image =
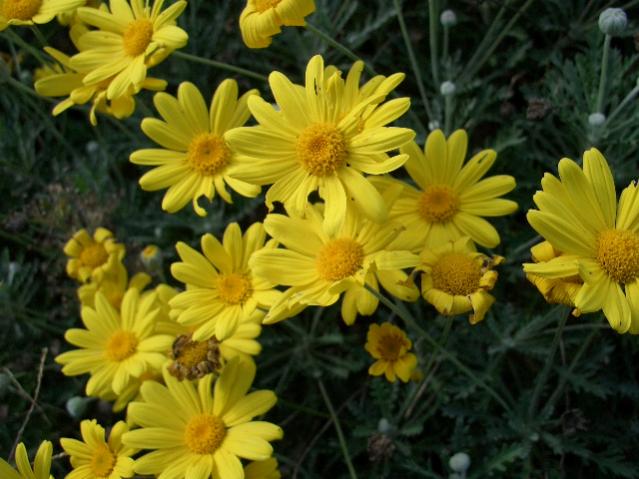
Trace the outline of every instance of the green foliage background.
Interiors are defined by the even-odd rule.
[[[519,186],[510,196],[522,206],[517,214],[495,222],[504,241],[495,252],[506,257],[495,293],[498,300],[484,322],[472,327],[461,317],[450,323],[422,301],[405,306],[432,338],[439,342],[449,324],[453,326],[443,353],[409,328],[422,368],[431,367],[422,383],[392,384],[366,374],[371,360],[363,349],[368,323],[399,320],[385,307],[348,329],[340,322],[338,307],[306,310],[300,317],[264,329],[256,385],[274,389],[281,400],[267,418],[285,428],[285,438],[275,446],[284,477],[319,478],[349,476],[322,387],[335,409],[359,478],[447,478],[451,472],[447,462],[454,452],[465,451],[473,460],[466,477],[639,477],[639,350],[637,337],[616,335],[600,313],[569,319],[536,408],[530,403],[550,351],[558,322],[569,308],[548,306],[523,276],[520,265],[536,238],[524,217],[544,171],[554,171],[561,156],[578,159],[585,148],[598,146],[613,166],[618,189],[637,178],[639,125],[636,100],[629,103],[602,128],[590,127],[587,116],[595,110],[603,37],[597,27],[597,16],[607,6],[625,7],[631,21],[626,33],[613,39],[604,112],[609,115],[636,85],[639,62],[636,38],[639,1],[617,2],[586,0],[438,0],[436,9],[453,8],[459,21],[449,32],[449,56],[440,60],[439,79],[456,82],[450,126],[469,130],[472,151],[493,146],[499,154],[493,173],[513,174]],[[63,331],[80,322],[74,283],[65,276],[62,244],[80,227],[107,226],[128,246],[127,262],[130,272],[144,269],[137,256],[145,244],[158,244],[164,253],[164,270],[154,281],[171,280],[168,267],[176,258],[174,243],[179,240],[195,244],[204,232],[219,234],[231,220],[245,226],[264,217],[262,202],[238,198],[232,206],[215,201],[206,219],[197,218],[188,208],[173,216],[160,210],[161,193],[143,193],[136,183],[143,170],[127,162],[130,151],[150,145],[138,127],[142,117],[153,115],[150,94],[140,94],[136,116],[120,122],[101,116],[98,128],[90,127],[84,107],[52,118],[52,103],[32,92],[32,72],[37,66],[38,40],[32,29],[12,29],[25,44],[6,32],[0,34],[0,51],[8,56],[0,68],[0,364],[0,456],[8,457],[31,403],[42,349],[47,348],[39,399],[22,438],[32,450],[43,439],[50,439],[59,453],[58,437],[76,435],[80,418],[95,417],[105,425],[117,420],[106,403],[91,400],[81,417],[71,417],[65,406],[68,399],[82,394],[86,377],[64,378],[52,357],[66,349]],[[394,0],[320,0],[310,22],[365,60],[378,73],[407,72],[398,94],[412,96],[412,111],[398,123],[416,129],[421,144],[430,125],[445,125],[444,100],[433,80],[428,1],[399,1],[432,115],[428,119],[398,21]],[[352,60],[309,30],[289,28],[267,50],[251,51],[242,44],[236,22],[244,2],[192,0],[180,21],[191,37],[184,51],[267,74],[275,68],[302,83],[304,66],[313,54],[322,53],[327,61],[347,70]],[[208,97],[228,72],[172,57],[152,72],[168,81],[173,93],[181,80],[193,81]],[[70,48],[65,29],[51,23],[39,29],[50,44],[62,49]],[[230,74],[239,80],[242,91],[255,86],[268,98],[267,84]],[[53,474],[62,478],[68,466],[65,459],[56,459]],[[443,33],[437,20],[438,51],[441,56]]]

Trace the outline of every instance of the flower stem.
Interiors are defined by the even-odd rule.
[[[608,73],[609,55],[611,39],[612,37],[606,33],[604,40],[602,58],[600,79],[596,105],[595,112],[603,113],[605,91],[606,91]]]
[[[186,53],[178,51],[174,51],[171,55],[196,63],[203,64],[224,70],[243,75],[262,81],[268,81],[267,76],[257,73],[253,71],[222,62],[217,61]]]
[[[439,9],[437,0],[428,0],[429,14],[429,32],[430,54],[430,59],[433,81],[436,86],[440,85],[439,70],[439,63],[437,39],[438,29],[438,19]]]
[[[446,95],[444,101],[445,119],[444,130],[446,136],[450,135],[451,131],[452,123],[452,115],[454,106],[453,95]]]

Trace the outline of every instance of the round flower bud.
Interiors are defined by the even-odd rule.
[[[457,23],[457,19],[456,15],[453,10],[447,9],[442,12],[440,16],[440,21],[442,25],[442,26],[447,27],[455,26]]]
[[[381,418],[378,423],[378,431],[379,433],[387,435],[393,432],[393,427],[390,423],[386,418]]]
[[[162,265],[162,253],[158,246],[152,244],[148,245],[141,251],[140,256],[141,261],[148,270],[153,271],[161,269]]]
[[[429,121],[428,126],[429,131],[433,131],[440,128],[440,124],[439,121],[435,120],[431,120],[433,121]]]
[[[594,127],[598,127],[602,126],[605,122],[606,120],[606,116],[602,113],[600,112],[596,112],[589,115],[588,120],[590,126]]]
[[[75,396],[68,399],[66,403],[66,408],[71,417],[75,419],[79,419],[83,417],[86,411],[88,404],[91,400],[91,398]]]
[[[471,460],[468,454],[460,452],[453,455],[449,460],[449,465],[452,470],[456,472],[460,472],[462,473],[467,471],[470,466]]]
[[[600,30],[605,34],[613,36],[618,35],[626,29],[627,23],[627,17],[625,11],[619,8],[608,8],[599,15],[598,23]]]
[[[100,149],[100,146],[98,142],[94,141],[90,141],[85,145],[86,151],[89,155],[93,155],[98,153]]]
[[[440,91],[443,96],[447,96],[452,95],[456,92],[456,87],[454,83],[450,81],[446,81],[442,83],[440,87]]]

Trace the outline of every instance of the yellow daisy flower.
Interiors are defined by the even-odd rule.
[[[495,299],[488,291],[492,290],[499,274],[491,268],[503,262],[503,258],[498,256],[491,258],[481,253],[477,252],[472,240],[467,237],[463,237],[453,242],[449,242],[432,249],[426,248],[421,255],[421,263],[416,270],[422,272],[421,279],[422,297],[435,307],[440,314],[452,316],[470,312],[469,322],[474,325],[482,320]]]
[[[498,198],[516,187],[513,176],[500,175],[480,180],[496,160],[496,151],[484,150],[474,155],[467,164],[463,165],[467,150],[468,138],[465,130],[457,130],[447,140],[440,129],[429,133],[423,152],[414,141],[405,145],[400,150],[410,157],[404,166],[417,187],[404,184],[404,190],[391,209],[390,218],[406,226],[406,230],[397,241],[403,241],[415,251],[421,251],[425,244],[435,246],[466,236],[471,237],[477,244],[490,248],[497,246],[500,241],[498,231],[482,217],[500,216],[512,213],[519,207],[514,201]],[[383,179],[376,184],[386,186],[389,180]]]
[[[11,25],[25,25],[42,24],[50,22],[57,14],[74,9],[83,4],[85,0],[0,0],[0,31],[4,30]]]
[[[386,379],[390,382],[395,382],[397,378],[406,383],[411,379],[411,375],[417,366],[417,359],[415,355],[409,352],[412,347],[412,343],[403,330],[388,322],[380,324],[371,324],[368,331],[365,348],[376,361],[370,367],[368,371],[370,375],[375,376],[385,375]]]
[[[75,25],[78,21],[77,16],[77,8],[66,11],[57,15],[57,19],[60,24],[64,26],[71,26]],[[93,8],[99,8],[103,5],[102,0],[83,0],[80,6],[88,7]]]
[[[144,190],[153,191],[168,188],[162,203],[162,208],[171,213],[178,211],[191,201],[194,209],[199,216],[206,216],[206,211],[198,205],[198,199],[203,196],[211,200],[216,192],[228,203],[233,201],[226,189],[227,185],[242,196],[253,197],[259,194],[261,187],[240,180],[235,177],[235,153],[227,142],[228,131],[244,125],[250,116],[247,103],[248,98],[259,93],[253,89],[238,97],[238,87],[236,81],[227,79],[220,84],[214,95],[209,110],[197,86],[185,81],[179,86],[177,98],[165,93],[157,93],[154,98],[155,105],[164,121],[153,118],[145,118],[141,126],[146,135],[160,145],[163,149],[142,149],[131,154],[130,161],[136,164],[156,167],[141,177],[140,184]]]
[[[34,466],[32,469],[24,443],[19,443],[16,449],[15,456],[17,471],[1,458],[0,461],[0,476],[3,479],[51,479],[50,472],[52,452],[52,443],[49,441],[43,441],[39,447],[35,457]]]
[[[119,394],[115,394],[112,390],[108,395],[101,395],[100,398],[106,401],[113,402],[112,408],[113,412],[119,412],[124,410],[128,405],[132,401],[141,399],[139,392],[142,384],[146,381],[153,381],[162,382],[162,373],[160,369],[149,369],[136,378],[135,377],[131,377],[128,383]],[[127,417],[127,424],[131,424]]]
[[[267,412],[276,403],[276,396],[272,391],[262,390],[247,394],[255,375],[255,365],[236,359],[229,362],[215,383],[212,395],[212,374],[200,380],[197,387],[190,381],[179,381],[164,370],[165,387],[152,381],[142,385],[141,392],[144,401],[130,403],[128,410],[129,417],[141,428],[126,433],[123,437],[124,444],[130,447],[154,450],[136,460],[135,472],[144,475],[160,475],[164,477],[187,477],[191,479],[206,479],[217,474],[225,479],[243,479],[244,473],[240,459],[263,460],[270,458],[274,449],[268,442],[282,438],[282,429],[272,423],[251,420]]]
[[[86,393],[90,396],[98,396],[112,389],[118,395],[129,382],[131,377],[138,377],[149,369],[159,369],[166,360],[166,354],[170,349],[173,338],[167,335],[154,335],[153,329],[158,313],[153,295],[149,295],[140,300],[140,292],[134,287],[126,292],[122,301],[121,313],[114,309],[105,296],[98,292],[95,297],[95,308],[83,307],[81,314],[83,323],[87,329],[69,329],[65,334],[65,338],[68,342],[81,348],[76,350],[66,352],[56,357],[56,362],[64,365],[62,372],[71,376],[90,373],[91,377],[86,386]]]
[[[530,225],[563,255],[544,263],[524,265],[524,271],[548,278],[568,278],[579,275],[584,283],[574,299],[575,306],[582,312],[592,312],[602,309],[612,328],[621,333],[639,333],[639,191],[636,180],[622,191],[618,204],[613,177],[607,161],[597,149],[593,148],[583,154],[583,169],[570,159],[564,158],[559,163],[559,179],[548,173],[542,179],[542,191],[537,192],[533,198],[538,209],[529,211],[527,217]]]
[[[94,420],[83,420],[80,425],[82,441],[68,438],[61,438],[60,442],[63,449],[70,457],[70,461],[73,471],[66,475],[66,479],[118,479],[129,478],[134,475],[133,466],[134,460],[130,457],[138,451],[122,444],[121,437],[130,429],[124,421],[117,422],[111,429],[108,440],[105,440],[105,429]]]
[[[116,242],[111,231],[101,227],[96,229],[92,238],[84,228],[74,234],[64,247],[64,252],[69,258],[66,267],[68,276],[81,282],[85,282],[91,279],[99,281],[104,274],[115,269],[117,264],[123,259],[125,252],[124,246]]]
[[[264,249],[255,253],[249,263],[256,276],[280,285],[291,286],[276,306],[263,319],[268,324],[285,319],[298,312],[306,305],[328,306],[338,301],[342,293],[344,293],[341,309],[343,321],[350,325],[355,321],[357,314],[370,315],[377,309],[378,299],[363,287],[365,283],[377,290],[379,281],[392,292],[409,297],[413,296],[410,285],[402,286],[400,282],[409,279],[400,269],[417,265],[418,257],[407,251],[386,249],[401,228],[394,224],[379,225],[363,218],[350,207],[342,227],[333,235],[328,235],[322,228],[323,218],[319,207],[308,207],[305,218],[271,214],[265,219],[264,228],[283,248]]]
[[[583,284],[583,281],[579,275],[561,278],[549,278],[536,274],[530,273],[525,276],[539,291],[547,302],[551,304],[562,304],[568,306],[574,307],[574,302],[577,295]],[[531,248],[531,254],[532,258],[535,263],[544,263],[562,256],[561,252],[556,251],[548,241],[545,241],[536,245]],[[576,307],[572,313],[575,317],[580,315],[580,312]]]
[[[300,216],[304,214],[308,195],[316,189],[326,205],[325,226],[327,233],[334,234],[340,227],[346,215],[347,198],[353,198],[358,209],[368,217],[377,222],[385,222],[387,215],[387,207],[381,195],[362,173],[377,175],[395,170],[406,161],[407,155],[388,156],[386,152],[397,149],[415,136],[411,129],[384,126],[402,115],[410,105],[408,99],[386,103],[379,107],[362,123],[362,115],[368,106],[381,102],[386,96],[382,93],[370,96],[346,113],[341,107],[342,99],[352,93],[344,90],[339,70],[326,80],[323,58],[318,55],[310,59],[306,72],[306,87],[295,85],[285,76],[277,71],[270,74],[269,83],[280,110],[255,95],[248,100],[248,107],[260,125],[235,129],[228,133],[228,141],[238,155],[237,177],[250,183],[273,184],[266,193],[266,205],[272,209],[274,200],[283,203],[290,213]]]
[[[246,6],[240,16],[239,23],[244,43],[250,48],[266,48],[272,43],[272,36],[281,33],[281,26],[305,26],[305,17],[316,11],[314,0],[248,0]]]
[[[132,88],[135,93],[142,88],[149,67],[155,66],[167,57],[173,50],[183,47],[189,38],[185,31],[175,25],[175,21],[187,5],[185,1],[177,1],[162,12],[164,0],[156,0],[152,2],[141,0],[131,0],[130,4],[123,0],[110,0],[109,11],[85,7],[77,9],[78,20],[98,29],[83,34],[79,39],[80,52],[72,57],[70,64],[73,69],[84,72],[91,71],[83,79],[84,85],[91,85],[110,80],[105,97],[110,100],[123,96]]]
[[[137,289],[141,292],[151,281],[151,277],[144,273],[138,273],[130,278],[126,269],[122,263],[118,261],[115,265],[112,270],[108,270],[99,281],[90,282],[79,287],[77,293],[82,306],[87,306],[95,309],[95,296],[98,291],[101,292],[115,309],[119,310],[124,295],[127,290],[131,288]]]
[[[244,467],[244,475],[245,479],[281,479],[281,475],[278,466],[277,458],[270,458],[265,460],[252,462]],[[217,477],[214,479],[223,479]]]
[[[267,309],[279,298],[280,293],[269,280],[254,276],[249,265],[249,259],[256,251],[272,249],[273,243],[264,244],[266,237],[263,225],[256,222],[248,228],[243,236],[239,227],[235,222],[226,227],[222,243],[209,233],[200,238],[203,255],[181,242],[175,246],[182,261],[171,266],[172,275],[178,280],[187,284],[187,290],[176,295],[170,302],[171,308],[176,309],[177,321],[188,327],[196,326],[192,338],[197,341],[207,340],[214,335],[221,341],[232,335],[240,323],[248,320],[258,307]]]
[[[156,307],[159,308],[159,315],[155,322],[155,332],[158,334],[168,334],[176,337],[190,332],[186,327],[177,322],[171,313],[171,308],[169,304],[170,300],[178,294],[178,290],[166,284],[160,284],[151,292],[147,292],[144,294],[151,294],[155,293],[156,297]]]

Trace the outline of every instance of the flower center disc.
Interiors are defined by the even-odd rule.
[[[302,131],[298,138],[296,147],[297,157],[299,161],[306,171],[312,175],[321,177],[331,175],[344,164],[347,156],[347,146],[343,134],[333,125],[329,124],[318,123],[309,126]]]
[[[597,247],[597,260],[602,269],[615,281],[622,284],[630,283],[639,278],[639,235],[630,231],[618,230],[609,230],[601,233],[598,238]]]
[[[220,447],[226,435],[226,429],[222,420],[215,416],[206,414],[193,417],[188,423],[185,429],[184,435],[184,439],[187,446],[193,453],[200,454],[212,454]]]
[[[108,258],[108,254],[105,249],[103,245],[99,243],[95,243],[83,248],[79,258],[82,263],[87,266],[91,268],[95,268],[102,265],[106,262]]]
[[[231,152],[223,139],[213,134],[206,133],[196,136],[189,145],[187,155],[187,161],[190,167],[201,175],[208,176],[214,176],[225,168],[229,163]]]
[[[101,478],[108,477],[111,473],[116,463],[116,457],[106,445],[101,444],[96,447],[91,457],[90,466],[91,470],[96,478]]]
[[[269,9],[276,7],[281,1],[282,0],[255,0],[255,9],[259,12],[261,13]]]
[[[466,296],[477,290],[482,276],[481,266],[469,256],[458,253],[450,253],[442,256],[432,268],[431,275],[434,287],[449,294]]]
[[[169,366],[168,371],[180,380],[186,379],[193,380],[198,379],[212,372],[219,371],[222,367],[219,341],[214,337],[206,341],[192,341],[190,335],[181,335],[174,341],[172,351],[172,357],[174,360]]]
[[[250,279],[245,275],[237,273],[232,273],[227,275],[219,275],[217,282],[217,288],[220,299],[230,305],[242,304],[249,299],[252,293],[252,287]]]
[[[106,355],[109,360],[118,362],[126,359],[136,353],[138,342],[137,337],[130,331],[119,330],[113,333],[106,343]]]
[[[400,335],[388,333],[381,336],[377,345],[377,350],[382,359],[389,361],[397,361],[402,351],[402,347],[408,348],[409,344]]]
[[[123,34],[123,48],[126,54],[133,57],[143,54],[151,42],[154,32],[153,23],[147,19],[137,19],[128,24]]]
[[[2,6],[2,14],[6,19],[29,20],[39,12],[43,0],[5,0]]]
[[[458,198],[453,189],[446,185],[434,185],[427,187],[421,195],[418,201],[418,212],[422,218],[431,223],[442,223],[451,219],[458,210],[459,202]]]
[[[316,260],[317,269],[320,277],[328,281],[337,281],[353,275],[362,267],[364,256],[364,252],[362,246],[350,238],[334,239],[323,246],[320,250]]]

